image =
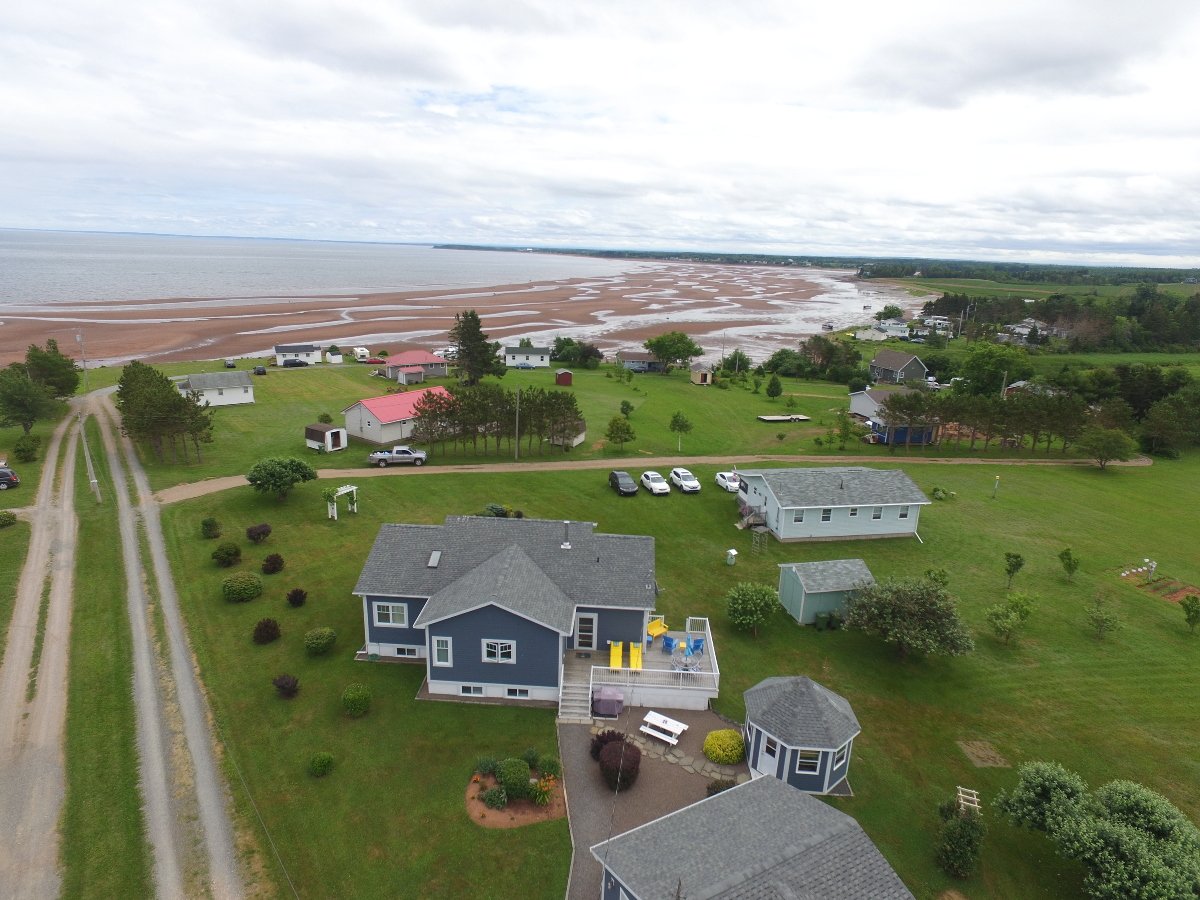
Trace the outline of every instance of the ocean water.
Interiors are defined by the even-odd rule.
[[[179,297],[222,298],[330,295],[353,295],[376,292],[501,285],[579,277],[598,277],[654,268],[646,263],[549,254],[484,251],[440,250],[421,245],[19,230],[0,229],[0,306],[91,300],[142,300]]]

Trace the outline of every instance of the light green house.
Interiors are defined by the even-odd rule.
[[[855,588],[874,584],[875,580],[862,559],[843,559],[837,560],[780,564],[779,591],[780,602],[791,616],[801,625],[814,624],[817,615],[824,613],[846,614],[846,597]]]

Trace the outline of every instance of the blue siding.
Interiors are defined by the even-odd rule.
[[[433,637],[451,637],[453,665],[448,667],[430,666],[432,680],[463,682],[557,687],[561,663],[561,638],[555,631],[494,606],[490,605],[428,626],[429,652],[433,657]],[[511,640],[516,642],[516,662],[512,664],[483,662],[482,640]]]
[[[833,753],[829,753],[831,771],[829,781],[829,788],[831,789],[844,779],[848,774],[849,767],[853,752],[853,741],[851,741],[843,765],[833,768],[832,765]]]
[[[644,640],[645,636],[643,627],[647,611],[642,609],[605,609],[590,607],[579,607],[576,613],[597,614],[596,641],[597,650],[606,650],[609,641],[621,641],[626,642]]]
[[[832,757],[832,752],[821,752],[817,773],[797,773],[795,769],[800,749],[789,747],[784,755],[786,758],[785,781],[792,786],[809,793],[824,793],[825,775]]]
[[[376,595],[365,596],[367,630],[366,641],[372,643],[403,644],[421,646],[425,645],[425,634],[423,629],[413,628],[402,628],[375,625],[374,603],[403,604],[408,607],[408,623],[414,622],[427,601],[422,598],[406,598],[384,597]]]
[[[620,900],[621,894],[620,892],[623,888],[627,897],[637,900],[637,895],[630,889],[609,869],[606,866],[603,870],[602,887],[602,900]]]

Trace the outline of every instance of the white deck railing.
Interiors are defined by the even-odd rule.
[[[591,665],[590,684],[592,689],[605,685],[621,687],[661,687],[689,691],[702,691],[715,694],[719,691],[720,673],[708,618],[702,617],[687,617],[685,630],[692,635],[703,634],[705,641],[702,657],[710,671],[678,671],[645,666],[639,670]],[[646,662],[653,661],[648,656]]]

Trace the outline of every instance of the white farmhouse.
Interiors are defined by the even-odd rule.
[[[194,391],[199,395],[199,402],[213,407],[254,403],[254,385],[249,374],[244,371],[225,371],[221,372],[186,375],[175,383],[178,389],[185,396]]]

